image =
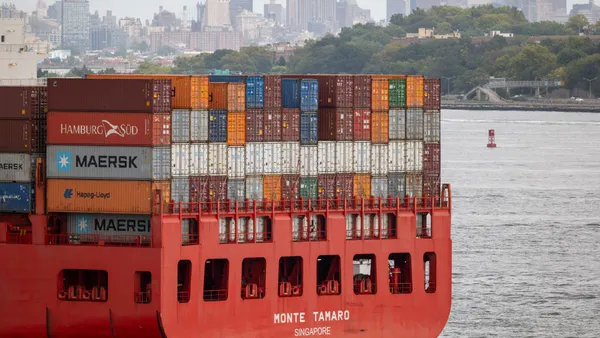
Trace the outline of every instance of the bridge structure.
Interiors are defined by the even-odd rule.
[[[482,86],[477,86],[465,94],[462,98],[467,100],[473,98],[480,101],[484,98],[491,102],[501,103],[505,101],[503,98],[498,95],[496,91],[499,89],[505,89],[508,97],[510,97],[510,90],[516,88],[531,88],[536,90],[536,97],[540,97],[540,89],[544,87],[547,93],[550,88],[559,88],[564,87],[564,81],[551,81],[547,80],[537,81],[513,81],[502,78],[491,78],[489,82]]]

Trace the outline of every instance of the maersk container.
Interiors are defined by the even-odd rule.
[[[226,176],[210,176],[208,182],[208,191],[210,199],[214,201],[225,201],[227,197],[227,180],[228,180]]]
[[[227,110],[209,110],[209,142],[227,142]]]
[[[218,176],[227,175],[227,163],[228,157],[227,144],[221,143],[209,143],[208,148],[209,159],[208,161],[209,169],[208,173],[212,176]]]
[[[314,79],[302,79],[300,84],[301,88],[301,100],[300,107],[302,111],[317,111],[318,107],[318,100],[319,88],[318,81]]]
[[[245,147],[228,147],[228,167],[227,174],[229,178],[244,178],[245,174],[245,167],[246,163],[245,158],[245,151],[246,151]]]
[[[282,174],[282,143],[264,143],[264,174]]]
[[[264,142],[276,142],[282,140],[282,109],[276,108],[269,108],[264,110]]]
[[[389,105],[390,109],[395,108],[406,108],[406,79],[389,79]]]
[[[318,176],[318,146],[300,146],[300,174],[303,176]]]
[[[172,177],[183,176],[191,176],[190,165],[190,143],[174,143],[171,147],[171,160],[172,164],[171,173]]]
[[[291,200],[298,200],[300,197],[300,175],[282,175],[281,180],[281,195],[282,199]]]
[[[167,180],[171,178],[171,165],[172,167],[171,158],[171,147],[153,147],[152,150],[152,180]]]
[[[440,125],[440,111],[426,111],[424,114],[424,142],[440,142],[441,135],[440,134],[441,130]]]
[[[241,202],[245,200],[246,196],[245,195],[245,179],[228,179],[227,184],[227,198],[231,201],[237,201]]]
[[[300,79],[285,78],[287,79],[282,79],[282,108],[301,108],[300,83]],[[316,108],[311,110],[316,112]]]
[[[282,110],[282,141],[300,141],[300,109],[295,109],[286,108]]]
[[[423,177],[422,173],[406,173],[406,194],[412,197],[418,198],[422,197],[423,189]]]
[[[318,142],[318,155],[317,153],[318,173],[321,174],[332,174],[336,172],[336,142],[324,141],[322,142]]]
[[[190,202],[204,202],[209,200],[209,176],[192,176],[189,178],[190,184]]]
[[[189,177],[174,177],[171,181],[171,199],[176,202],[190,202],[190,181]]]
[[[388,171],[388,155],[389,157],[388,150],[389,146],[387,145],[371,144],[371,173],[374,175],[387,175]],[[403,159],[403,155],[401,158]]]
[[[262,142],[264,139],[264,109],[248,109],[246,115],[246,142]]]
[[[201,176],[208,175],[208,144],[204,143],[194,143],[190,145],[190,176]]]
[[[208,122],[208,110],[191,110],[190,133],[190,142],[207,142],[208,140],[209,129]]]
[[[302,112],[300,115],[300,141],[302,145],[316,145],[318,141],[318,112]]]
[[[367,173],[372,171],[371,162],[371,142],[354,142],[353,153],[354,164],[354,168],[355,172],[360,173]]]
[[[133,242],[137,240],[136,236],[140,236],[145,237],[145,241],[148,242],[151,235],[151,215],[91,214],[66,214],[67,231],[73,240],[85,241],[85,235],[92,235],[100,237],[98,238],[107,242]],[[84,235],[78,238],[72,238],[77,235]]]
[[[14,183],[0,182],[0,212],[13,213],[29,213],[32,209],[32,186],[28,183]]]
[[[231,75],[209,75],[208,78],[209,78],[209,82],[214,82],[221,83],[219,82],[232,83],[242,83],[244,82],[246,77],[245,76]]]
[[[32,164],[35,165],[34,160],[31,155],[27,154],[9,153],[0,153],[0,181],[15,182],[31,182],[33,177],[32,172]]]
[[[247,143],[245,148],[246,150],[246,166],[245,171],[247,175],[257,175],[264,174],[264,163],[265,159],[264,148],[264,143]]]
[[[406,140],[406,111],[403,109],[390,109],[389,114],[389,140]]]
[[[409,108],[406,112],[406,140],[424,140],[424,113],[423,109],[419,108]]]
[[[389,172],[402,172],[406,170],[406,141],[391,141],[388,145],[388,166]]]
[[[263,76],[248,76],[246,79],[246,108],[264,108],[264,94],[265,80]]]
[[[153,172],[152,148],[148,147],[115,147],[93,146],[75,146],[61,145],[59,146],[48,146],[46,158],[47,162],[46,167],[47,178],[56,178],[97,179],[120,180],[152,180]]]
[[[388,196],[388,178],[386,177],[372,177],[371,182],[371,195],[375,197],[376,198],[387,198]]]
[[[406,161],[405,168],[407,172],[416,171],[423,171],[423,143],[419,141],[406,141]]]
[[[190,111],[186,109],[175,109],[172,113],[172,117],[171,121],[172,125],[171,129],[172,133],[172,143],[183,143],[190,142]]]
[[[406,173],[394,173],[390,172],[388,179],[388,195],[394,198],[404,198],[406,195]]]
[[[336,173],[351,173],[355,171],[354,164],[354,146],[353,142],[336,142],[336,146],[335,163],[336,163],[335,170]]]
[[[264,197],[263,192],[263,176],[246,176],[246,198],[250,200],[263,200]]]
[[[281,146],[282,168],[282,174],[300,174],[300,164],[301,160],[300,155],[300,144],[297,142],[283,142]]]

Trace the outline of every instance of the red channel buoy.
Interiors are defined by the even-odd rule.
[[[495,138],[495,131],[494,129],[490,129],[488,132],[488,142],[487,147],[490,148],[494,148],[496,147]]]

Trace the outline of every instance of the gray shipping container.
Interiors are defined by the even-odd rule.
[[[171,125],[172,137],[172,143],[185,143],[190,142],[190,111],[186,109],[176,109],[172,111]]]
[[[191,142],[208,142],[208,133],[209,129],[208,124],[208,110],[191,110],[190,136]]]
[[[228,179],[227,186],[227,198],[232,201],[244,201],[245,199],[245,180],[243,179]]]
[[[32,166],[33,160],[32,156],[28,154],[6,153],[0,153],[0,181],[9,182],[31,182],[34,175],[32,175]]]
[[[176,177],[171,180],[171,199],[177,202],[190,202],[190,181],[189,177]]]
[[[371,195],[377,198],[387,198],[389,194],[388,193],[388,178],[386,177],[372,177],[371,188]]]
[[[440,142],[440,111],[426,111],[424,115],[424,142]]]
[[[171,178],[171,147],[167,146],[168,147],[156,147],[152,148],[152,180],[167,180]]]
[[[389,140],[406,140],[406,114],[405,110],[401,109],[390,109],[389,114]]]
[[[67,231],[71,236],[76,235],[93,235],[108,236],[123,235],[123,237],[130,237],[129,240],[134,242],[133,236],[144,236],[149,237],[151,232],[151,215],[126,215],[104,214],[67,214]],[[86,237],[83,236],[78,239],[84,241]],[[109,238],[97,238],[101,240],[109,240]]]
[[[117,147],[95,146],[72,146],[47,146],[47,178],[54,178],[100,179],[116,180],[152,180],[152,148],[146,147]]]
[[[247,176],[246,183],[246,197],[250,200],[263,200],[264,196],[263,195],[263,176]]]
[[[424,140],[424,113],[423,109],[419,108],[409,108],[406,112],[406,140]]]
[[[388,194],[394,198],[398,197],[399,198],[404,198],[406,195],[406,178],[405,173],[390,173],[388,181],[389,182],[388,189]]]

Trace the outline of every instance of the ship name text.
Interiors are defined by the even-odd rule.
[[[312,319],[312,322],[317,323],[321,323],[336,321],[346,321],[350,320],[350,311],[346,310],[344,311],[339,310],[335,311],[316,311],[306,314],[305,312],[283,313],[278,313],[274,314],[274,324],[306,323],[307,319]],[[298,328],[294,329],[294,337],[313,336],[324,336],[331,335],[331,327],[327,326],[314,326],[316,327],[302,328]]]

